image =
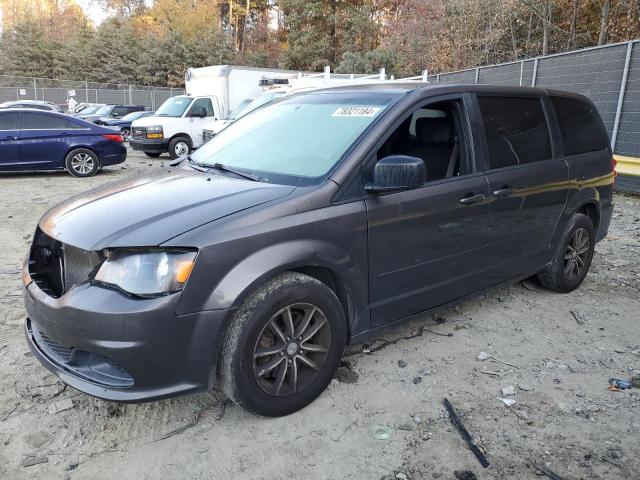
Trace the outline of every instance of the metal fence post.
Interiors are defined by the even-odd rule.
[[[523,80],[524,61],[524,60],[521,61],[520,71],[519,86],[522,86]]]
[[[479,80],[479,67],[476,67],[475,72],[475,83],[477,84]]]
[[[133,104],[132,97],[132,86],[130,83],[129,88],[129,104]]]
[[[633,42],[628,42],[624,68],[620,87],[613,130],[611,140],[611,147],[613,152],[615,150],[620,119],[623,103],[626,87],[629,68],[632,50]]]
[[[89,103],[89,98],[88,83],[89,82],[85,81],[85,95],[86,103]]]
[[[37,81],[35,77],[33,78],[34,90],[34,100],[38,101],[37,100]]]
[[[440,74],[437,74],[436,79],[436,83],[439,84],[440,78]]]
[[[535,87],[536,83],[537,72],[538,68],[538,63],[539,59],[535,57],[533,71],[532,75],[531,86],[534,87]]]

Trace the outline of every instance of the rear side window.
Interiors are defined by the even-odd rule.
[[[491,169],[499,168],[546,160],[552,158],[550,136],[540,98],[492,97],[478,97],[481,113],[483,118],[489,153],[489,163]]]
[[[23,129],[27,130],[31,129],[35,130],[52,129],[62,129],[66,130],[71,129],[80,129],[84,127],[64,118],[55,116],[35,113],[24,113],[24,124]]]
[[[571,98],[551,96],[550,98],[558,120],[563,144],[563,150],[565,156],[578,154],[606,149],[609,145],[609,140],[598,113],[593,106],[585,102]]]
[[[0,113],[0,130],[18,130],[19,126],[20,114],[18,113]]]

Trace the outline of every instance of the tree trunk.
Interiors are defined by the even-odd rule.
[[[542,54],[543,56],[548,54],[548,49],[549,43],[552,13],[552,4],[550,0],[547,0],[543,6],[544,10],[543,23],[543,35]]]
[[[243,25],[241,40],[240,49],[241,52],[244,52],[245,42],[245,34],[247,27],[247,23],[250,11],[250,0],[246,0],[246,7],[244,20]]]
[[[235,47],[234,25],[233,20],[233,0],[229,0],[229,26],[232,39]]]
[[[337,21],[336,14],[336,0],[329,0],[330,12],[330,27],[331,49],[331,60],[335,66],[337,60],[337,49],[336,26]]]
[[[567,49],[571,49],[575,47],[576,28],[579,0],[573,0],[573,4],[572,15],[570,25],[569,36],[567,44]]]
[[[599,37],[598,41],[598,45],[603,45],[607,42],[608,28],[609,15],[611,4],[611,0],[604,0],[601,9],[601,16]]]

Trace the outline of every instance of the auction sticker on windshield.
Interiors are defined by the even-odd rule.
[[[334,117],[372,117],[376,115],[381,109],[380,107],[360,106],[352,106],[350,107],[340,107],[331,115]]]

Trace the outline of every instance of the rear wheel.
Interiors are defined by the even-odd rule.
[[[72,175],[78,177],[89,177],[96,174],[100,167],[98,158],[95,153],[87,149],[79,148],[68,153],[65,160],[65,166],[67,171]]]
[[[560,240],[550,266],[545,271],[538,273],[538,279],[544,288],[563,293],[570,292],[581,284],[589,269],[593,255],[595,243],[595,232],[593,224],[589,217],[583,214],[574,214],[570,220]]]
[[[161,154],[162,153],[156,152],[149,152],[145,151],[144,153],[147,157],[154,158],[158,158]]]
[[[191,143],[188,138],[184,137],[175,137],[170,141],[169,146],[169,154],[172,159],[176,159],[188,155],[191,151]]]
[[[225,335],[220,364],[220,381],[223,391],[234,401],[248,410],[260,415],[271,416],[287,415],[304,407],[320,395],[333,377],[339,365],[346,341],[346,327],[343,309],[335,294],[323,283],[311,277],[293,272],[288,272],[278,276],[250,296],[236,314]]]

